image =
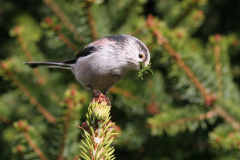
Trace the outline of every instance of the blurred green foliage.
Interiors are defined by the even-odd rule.
[[[53,0],[9,0],[0,2],[0,147],[0,160],[35,159],[62,159],[71,160],[79,158],[81,134],[81,130],[76,127],[86,120],[87,107],[92,95],[77,83],[71,71],[43,68],[31,69],[21,63],[28,61],[55,61],[73,58],[78,52],[95,39],[110,35],[121,34],[129,34],[135,36],[145,43],[151,52],[151,62],[154,75],[148,74],[143,75],[143,82],[136,72],[131,72],[107,93],[112,103],[111,111],[112,121],[116,123],[115,132],[120,133],[114,138],[115,154],[116,159],[142,159],[147,160],[154,159],[176,159],[180,160],[195,159],[240,159],[240,134],[240,114],[239,110],[240,102],[239,94],[240,78],[240,57],[239,22],[240,14],[239,10],[240,2],[236,0],[147,0],[91,0],[65,0],[61,1]]]

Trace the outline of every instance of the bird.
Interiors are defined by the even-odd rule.
[[[53,61],[43,62],[24,62],[23,64],[29,65],[31,68],[42,67],[70,69],[74,75],[76,80],[86,89],[91,89],[96,95],[96,91],[100,91],[102,93],[107,96],[108,90],[112,87],[130,71],[133,70],[137,70],[141,69],[141,62],[144,66],[148,66],[150,62],[150,54],[148,49],[145,44],[138,39],[130,35],[121,34],[121,35],[106,36],[91,43],[78,53],[74,59],[66,60],[57,62]]]

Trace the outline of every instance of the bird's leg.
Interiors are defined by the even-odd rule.
[[[111,106],[111,102],[107,95],[107,92],[102,93],[106,96],[107,104],[107,105]]]
[[[110,100],[107,96],[106,92],[105,92],[102,94],[99,90],[95,90],[94,88],[89,85],[87,86],[92,90],[93,94],[93,99],[97,99],[101,101],[104,99],[105,102],[107,102],[107,105],[111,106],[111,104]]]
[[[89,85],[87,86],[92,90],[93,94],[93,98],[98,98],[101,94],[102,93],[98,90],[95,90],[94,88]]]

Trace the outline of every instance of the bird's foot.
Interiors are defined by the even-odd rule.
[[[102,93],[98,90],[92,89],[93,94],[93,98],[99,98]]]
[[[96,93],[94,93],[93,100],[94,101],[100,103],[104,102],[108,104],[107,105],[111,106],[111,103],[108,97],[103,94],[99,91]]]
[[[106,102],[107,104],[107,105],[111,106],[111,104],[110,100],[106,95],[102,94],[99,90],[96,90],[92,88],[91,89],[93,93],[93,101],[101,103],[102,102]]]

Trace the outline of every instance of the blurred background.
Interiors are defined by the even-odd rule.
[[[118,1],[112,0],[0,0],[0,7],[0,160],[34,160],[39,159],[50,160],[54,159],[63,160],[78,160],[80,149],[81,131],[77,126],[82,124],[86,118],[87,107],[92,97],[92,93],[86,90],[76,82],[70,70],[39,68],[33,69],[21,64],[27,61],[59,61],[73,58],[77,53],[94,40],[106,36],[120,34],[128,34],[136,37],[146,44],[151,54],[152,69],[155,75],[145,74],[142,79],[138,77],[138,73],[134,71],[130,73],[108,92],[112,104],[111,113],[112,121],[116,123],[115,132],[120,133],[114,138],[115,155],[116,159],[127,160],[134,159],[152,160],[159,159],[163,160],[222,159],[240,159],[240,92],[240,42],[239,38],[240,30],[240,1],[234,0],[125,0]]]

